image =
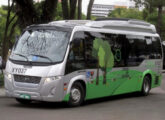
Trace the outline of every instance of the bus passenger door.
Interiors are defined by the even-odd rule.
[[[84,51],[84,41],[83,32],[76,32],[73,37],[73,39],[71,43],[70,44],[70,49],[66,65],[65,74],[67,80],[71,80],[71,79],[76,77],[79,76],[79,77],[81,76],[82,78],[79,78],[80,80],[85,78],[86,72],[86,67]]]
[[[116,35],[115,39],[111,38],[111,39],[113,43],[113,47],[112,47],[114,55],[115,63],[113,73],[112,71],[113,77],[112,82],[113,88],[112,95],[116,95],[119,94],[132,92],[134,88],[136,88],[136,81],[133,76],[134,76],[134,72],[129,64],[130,55],[131,51],[131,44],[128,40],[126,36],[127,35]]]

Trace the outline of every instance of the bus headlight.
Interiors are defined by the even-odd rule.
[[[49,83],[53,81],[61,79],[61,76],[54,76],[56,77],[51,77],[45,78],[45,83]]]
[[[12,74],[8,73],[5,74],[5,75],[7,79],[11,82],[12,82]]]

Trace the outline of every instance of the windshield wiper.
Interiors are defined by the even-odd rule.
[[[29,63],[28,57],[24,55],[17,53],[13,53],[16,55],[26,58],[26,59]]]
[[[30,55],[34,56],[38,56],[39,57],[48,59],[52,64],[53,62],[49,57],[40,55],[30,54]]]

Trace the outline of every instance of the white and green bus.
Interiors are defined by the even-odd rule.
[[[16,98],[17,101],[21,103],[29,103],[33,101],[46,101],[55,102],[66,101],[72,106],[77,106],[82,104],[86,100],[103,97],[135,92],[139,92],[143,95],[148,95],[151,88],[160,86],[161,82],[161,75],[163,56],[162,51],[162,47],[159,35],[157,33],[154,25],[142,21],[130,19],[101,19],[94,21],[81,20],[57,21],[46,24],[32,25],[25,29],[20,37],[16,42],[7,61],[5,72],[5,87],[7,96]]]

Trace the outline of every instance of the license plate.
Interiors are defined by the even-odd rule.
[[[27,94],[20,94],[20,98],[25,99],[31,99],[31,96]]]

